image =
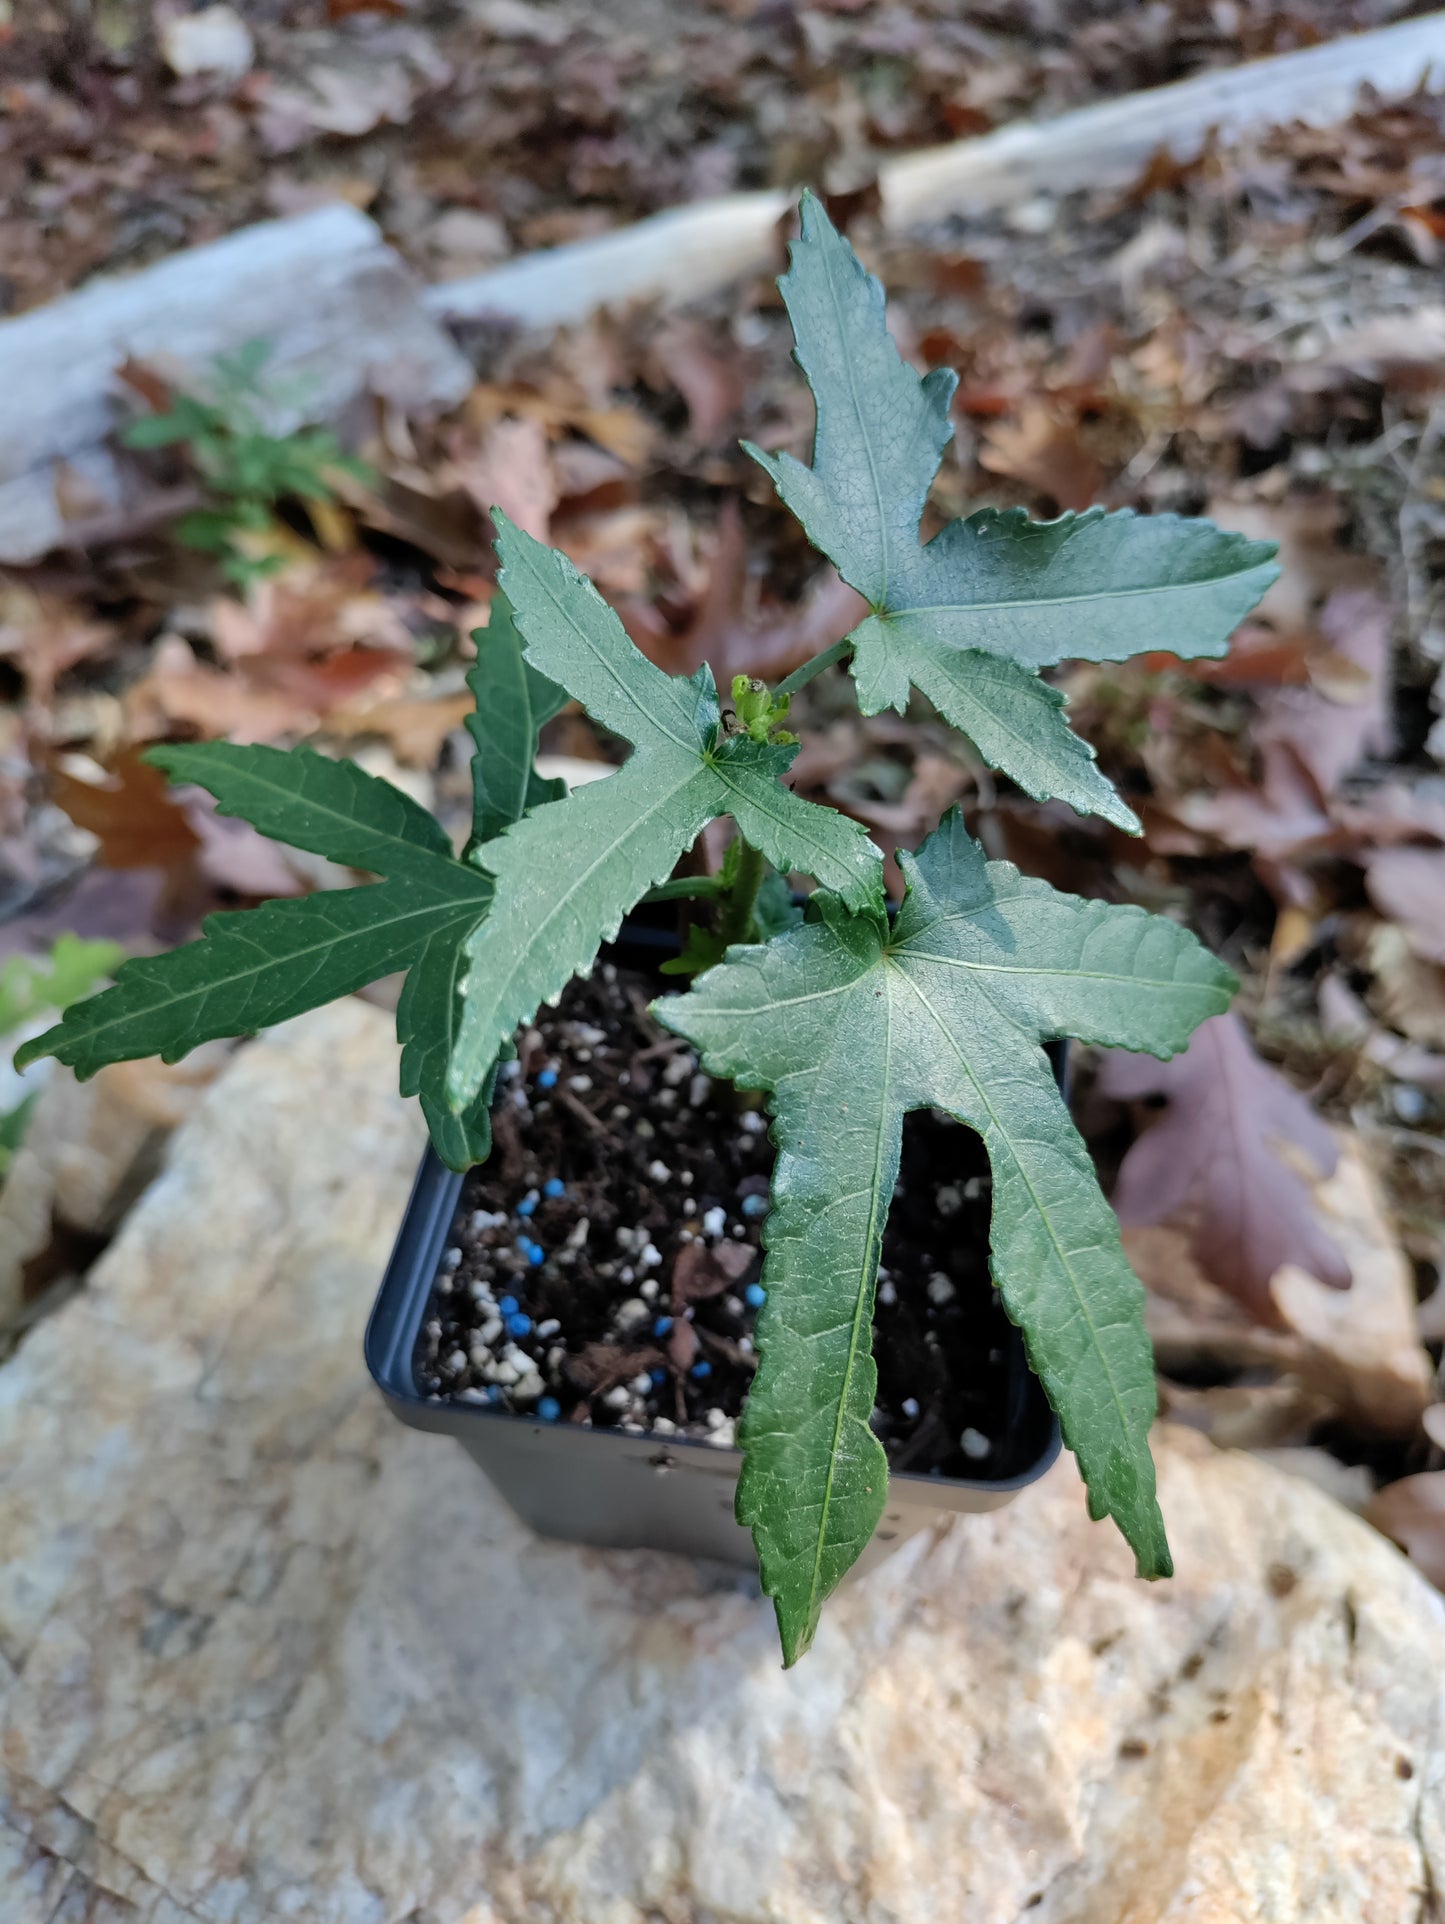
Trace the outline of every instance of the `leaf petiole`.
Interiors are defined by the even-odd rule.
[[[720,875],[674,877],[650,889],[641,899],[645,904],[658,904],[678,900],[716,900],[728,893],[728,884]]]
[[[844,660],[853,651],[853,639],[848,635],[811,658],[778,685],[774,693],[775,701],[790,697],[829,667]]]
[[[718,934],[724,946],[747,941],[752,929],[755,905],[766,871],[766,860],[761,852],[739,834],[737,844],[738,854],[731,886],[727,893],[719,919]]]

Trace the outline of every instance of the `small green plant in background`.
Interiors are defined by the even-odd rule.
[[[312,752],[219,744],[157,748],[151,759],[270,835],[381,877],[376,883],[209,918],[200,942],[125,965],[115,984],[21,1051],[24,1060],[50,1051],[84,1075],[115,1059],[157,1053],[172,1061],[205,1039],[257,1030],[401,969],[402,1088],[420,1096],[439,1154],[457,1169],[487,1156],[493,1079],[516,1030],[584,970],[639,900],[689,899],[695,923],[679,965],[696,983],[654,1005],[660,1021],[695,1043],[709,1072],[768,1095],[776,1148],[754,1384],[742,1421],[738,1515],[752,1530],[788,1664],[809,1647],[825,1599],[869,1540],[886,1504],[887,1462],[869,1424],[877,1381],[871,1340],[876,1272],[908,1111],[943,1109],[979,1132],[994,1170],[991,1270],[1087,1483],[1092,1514],[1115,1519],[1146,1577],[1171,1571],[1147,1439],[1156,1399],[1142,1294],[1041,1045],[1062,1035],[1169,1056],[1231,999],[1234,977],[1172,920],[1068,895],[985,856],[953,809],[904,866],[904,902],[885,904],[881,856],[858,824],[783,785],[798,743],[782,725],[795,690],[845,660],[865,711],[905,706],[913,686],[1025,791],[1139,830],[1039,669],[1068,658],[1110,662],[1150,649],[1214,657],[1274,576],[1271,547],[1196,521],[1093,510],[1047,522],[985,508],[921,543],[919,523],[951,426],[952,373],[914,374],[887,333],[882,293],[810,195],[782,289],[818,412],[812,465],[755,451],[783,500],[870,608],[857,629],[773,689],[741,682],[725,713],[710,668],[670,677],[636,650],[615,614],[570,562],[495,514],[502,573],[489,627],[477,636],[473,836],[459,859],[434,819],[388,783]],[[634,752],[616,773],[564,795],[542,783],[533,766],[538,727],[570,696]],[[738,831],[720,875],[673,875],[706,827],[726,815]],[[819,885],[800,913],[784,879],[795,872]]]
[[[172,446],[184,448],[207,504],[178,518],[174,531],[181,545],[216,556],[225,577],[242,587],[284,566],[283,556],[265,550],[265,538],[275,527],[277,509],[289,500],[328,508],[336,502],[335,478],[341,474],[368,485],[376,478],[365,464],[345,454],[335,436],[323,429],[305,429],[281,436],[266,428],[267,410],[284,398],[278,387],[268,385],[263,372],[271,351],[268,342],[251,342],[232,355],[216,358],[203,395],[175,394],[166,410],[131,422],[121,435],[125,446],[139,451]]]
[[[113,942],[88,940],[65,932],[57,937],[48,955],[42,958],[13,956],[0,965],[0,1036],[9,1036],[51,1011],[62,1012],[94,991],[104,980],[114,975],[125,958],[125,951]],[[15,1152],[19,1147],[38,1093],[31,1092],[9,1107],[0,1110],[0,1181],[8,1174]]]

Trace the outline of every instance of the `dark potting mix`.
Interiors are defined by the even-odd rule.
[[[533,1419],[691,1438],[730,1448],[756,1362],[753,1335],[763,1295],[761,1240],[774,1155],[761,1102],[701,1072],[695,1051],[648,1015],[656,978],[605,962],[516,1036],[517,1056],[499,1072],[491,1159],[469,1173],[419,1338],[415,1369],[424,1396],[489,1404]],[[994,1478],[1021,1466],[1001,1459],[1023,1372],[1019,1340],[1000,1307],[986,1264],[991,1193],[986,1158],[976,1134],[946,1117],[923,1111],[908,1118],[878,1276],[874,1348],[880,1378],[872,1425],[896,1470]]]

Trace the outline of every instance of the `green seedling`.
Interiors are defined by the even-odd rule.
[[[125,446],[139,451],[171,446],[183,448],[206,499],[206,505],[178,517],[174,532],[181,545],[216,556],[224,577],[242,587],[284,567],[284,555],[267,550],[267,538],[275,533],[277,509],[290,500],[327,508],[336,502],[335,479],[343,474],[365,485],[375,480],[370,468],[344,453],[334,434],[322,429],[302,429],[281,436],[266,427],[267,413],[283,397],[265,382],[264,369],[270,350],[265,342],[252,342],[233,355],[216,359],[204,394],[175,394],[166,410],[131,422],[121,435]]]
[[[11,956],[0,967],[0,1035],[9,1035],[50,1012],[62,1012],[77,1001],[91,994],[103,980],[114,975],[126,952],[111,941],[85,939],[68,932],[58,935],[46,957]],[[38,1094],[34,1091],[0,1114],[0,1180],[5,1176],[22,1141]]]
[[[208,1037],[254,1031],[401,969],[402,1088],[420,1096],[438,1152],[458,1169],[487,1155],[492,1081],[516,1031],[592,962],[639,900],[688,899],[697,923],[678,966],[697,981],[654,1005],[660,1021],[696,1044],[710,1073],[767,1093],[776,1148],[755,1384],[740,1427],[739,1516],[752,1530],[788,1664],[809,1646],[824,1601],[870,1538],[886,1503],[887,1463],[869,1427],[876,1378],[871,1350],[875,1276],[908,1111],[942,1109],[980,1133],[994,1169],[991,1267],[1087,1483],[1092,1514],[1113,1517],[1148,1578],[1171,1570],[1147,1439],[1156,1399],[1142,1294],[1042,1046],[1063,1035],[1169,1056],[1231,999],[1232,974],[1173,921],[1064,894],[984,855],[953,810],[903,866],[908,892],[890,913],[879,853],[856,823],[784,786],[797,744],[779,726],[798,687],[846,660],[865,711],[904,706],[914,687],[1020,787],[1136,832],[1137,819],[1068,724],[1064,699],[1038,672],[1061,659],[1119,660],[1145,649],[1214,657],[1274,576],[1271,548],[1201,522],[1094,510],[1048,522],[985,508],[920,543],[919,520],[950,431],[951,373],[914,374],[887,333],[882,292],[809,195],[782,289],[818,412],[812,465],[753,450],[811,538],[869,604],[861,625],[773,689],[744,681],[725,714],[709,667],[684,680],[649,663],[573,564],[497,515],[501,590],[477,646],[473,835],[460,859],[433,818],[385,782],[314,752],[216,744],[156,749],[152,758],[267,834],[380,876],[376,883],[210,918],[198,943],[126,964],[115,983],[22,1053],[52,1052],[84,1074],[127,1055],[178,1057]],[[562,795],[534,772],[537,729],[570,696],[633,752],[616,774]],[[723,815],[737,831],[720,876],[674,875],[709,823]],[[800,914],[784,877],[817,885]]]

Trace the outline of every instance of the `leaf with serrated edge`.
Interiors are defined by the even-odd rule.
[[[526,817],[475,854],[497,885],[489,920],[469,938],[462,1018],[449,1074],[448,1099],[458,1112],[473,1103],[496,1048],[589,962],[643,894],[670,874],[677,858],[717,815],[732,814],[742,832],[781,872],[803,868],[856,907],[882,902],[881,860],[859,825],[795,796],[778,782],[796,750],[719,734],[719,706],[710,668],[687,679],[670,677],[647,661],[631,642],[616,615],[565,557],[521,532],[497,512],[503,583],[531,665],[583,703],[592,716],[639,751],[618,772]]]
[[[445,871],[270,903],[242,912],[213,914],[205,920],[201,939],[164,954],[134,959],[122,965],[111,988],[68,1011],[61,1024],[24,1046],[18,1064],[52,1054],[84,1079],[107,1063],[155,1055],[173,1063],[205,1040],[251,1033],[347,994],[410,963],[436,930],[456,925],[461,911],[484,913],[489,891],[485,879],[453,861]]]
[[[446,1100],[446,1076],[461,1012],[460,984],[465,965],[462,945],[478,922],[478,914],[469,910],[432,932],[407,974],[397,1008],[397,1032],[403,1046],[400,1070],[401,1094],[418,1096],[435,1151],[447,1166],[461,1173],[490,1156],[492,1138],[490,1115],[496,1072],[495,1059],[476,1099],[461,1116],[452,1112]]]
[[[739,1431],[745,1458],[737,1514],[753,1530],[766,1591],[774,1598],[787,1663],[807,1649],[823,1601],[870,1538],[886,1501],[886,1461],[868,1426],[877,1382],[870,1351],[874,1288],[882,1230],[897,1171],[903,1115],[918,1108],[941,1108],[979,1131],[994,1173],[992,1274],[1089,1485],[1091,1514],[1114,1516],[1147,1576],[1170,1572],[1146,1438],[1156,1399],[1140,1289],[1040,1044],[1063,1034],[1166,1055],[1183,1047],[1195,1025],[1226,1007],[1234,978],[1185,931],[1163,918],[1058,893],[1004,863],[987,863],[954,809],[915,856],[900,856],[909,888],[894,926],[819,895],[815,919],[761,947],[736,948],[688,994],[654,1004],[660,1020],[698,1046],[708,1072],[771,1092],[776,1160],[757,1341],[761,1362]]]
[[[478,656],[466,679],[475,705],[465,724],[475,743],[472,767],[474,803],[471,850],[498,835],[531,808],[562,796],[565,784],[539,776],[534,765],[539,729],[567,702],[566,692],[526,662],[507,598],[499,591],[493,596],[488,627],[473,632]]]
[[[196,783],[214,795],[221,815],[243,817],[264,834],[346,865],[385,876],[449,868],[456,862],[447,835],[434,816],[392,784],[367,772],[351,760],[329,758],[304,747],[283,750],[265,746],[215,742],[168,745],[147,750],[145,759],[163,770],[172,781]]]
[[[925,546],[918,540],[921,512],[951,430],[952,373],[937,369],[920,380],[900,357],[886,327],[883,294],[813,195],[805,194],[789,272],[779,283],[794,327],[797,358],[816,396],[817,420],[812,467],[749,447],[809,534],[874,610],[853,633],[853,668],[865,712],[904,705],[911,681],[1000,768],[1034,796],[1053,795],[1137,831],[1137,823],[1092,764],[1092,750],[1071,734],[1060,702],[1026,701],[1023,678],[985,673],[980,654],[1033,670],[1065,659],[1118,660],[1150,648],[1188,656],[1223,654],[1231,632],[1276,576],[1273,545],[1222,532],[1207,522],[1091,511],[1036,523],[1021,510],[985,510],[950,525]]]
[[[1139,820],[1097,768],[1093,747],[1062,723],[1066,697],[1025,667],[977,650],[920,652],[912,676],[921,692],[972,740],[986,764],[1006,770],[1017,784],[1037,799],[1060,799],[1082,814],[1096,814],[1131,833],[1139,832]],[[877,649],[855,658],[854,669],[860,705],[868,714],[887,706],[907,705],[909,674],[897,657]]]
[[[147,756],[174,780],[196,782],[216,796],[220,814],[243,816],[261,831],[290,844],[384,876],[421,878],[456,896],[453,913],[437,927],[416,934],[414,949],[376,970],[379,975],[413,962],[398,1004],[402,1094],[418,1095],[437,1152],[450,1167],[464,1170],[490,1154],[490,1123],[484,1098],[473,1104],[462,1118],[453,1114],[445,1101],[445,1077],[460,1007],[461,944],[485,913],[493,893],[490,880],[456,863],[445,830],[429,813],[399,789],[348,760],[334,760],[302,747],[286,751],[260,746],[209,743],[155,748]],[[563,697],[537,676],[527,695],[528,715],[558,706]],[[197,968],[220,964],[214,946],[197,959]],[[366,948],[360,943],[334,953],[360,959]],[[536,743],[533,726],[527,750],[527,769]],[[510,652],[520,660],[514,635]],[[234,949],[239,931],[227,938]]]

